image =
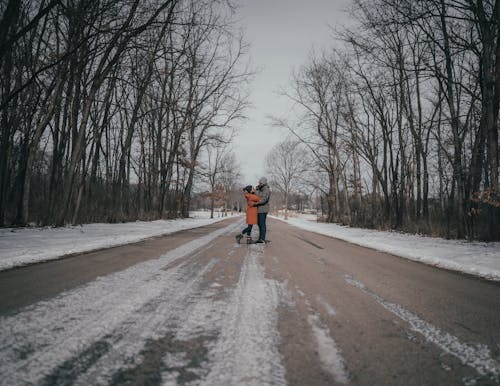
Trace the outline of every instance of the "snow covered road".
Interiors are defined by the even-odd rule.
[[[137,384],[166,385],[283,385],[382,384],[386,385],[437,384],[500,384],[500,285],[444,271],[297,229],[272,219],[270,224],[272,243],[267,245],[235,244],[234,235],[241,229],[242,219],[231,219],[210,227],[200,228],[127,248],[134,255],[153,243],[155,251],[164,242],[165,251],[156,257],[145,254],[143,261],[88,280],[53,296],[48,295],[0,313],[0,385],[109,385]],[[55,262],[0,273],[0,279],[32,270],[41,274],[44,266]],[[114,251],[125,254],[123,248],[95,253],[105,259]],[[90,267],[98,261],[96,257],[86,257]],[[74,265],[70,259],[59,264]]]
[[[176,379],[184,380],[197,379],[191,384],[243,384],[246,380],[256,384],[284,384],[284,370],[278,354],[277,308],[280,285],[274,281],[265,279],[258,260],[262,250],[242,246],[243,264],[239,278],[233,289],[213,281],[206,289],[203,280],[222,258],[200,259],[198,255],[210,253],[212,243],[219,235],[236,233],[235,224],[226,227],[179,247],[159,258],[104,277],[48,300],[37,303],[1,320],[0,340],[2,347],[0,354],[1,383],[6,385],[33,384],[63,384],[98,385],[119,384],[142,377],[158,377],[163,384],[176,384]],[[151,354],[149,346],[166,346],[169,352]],[[152,354],[157,366],[153,373],[148,373],[148,362],[153,361]],[[229,250],[222,259],[231,259],[235,250]]]

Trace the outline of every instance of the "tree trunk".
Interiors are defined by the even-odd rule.
[[[464,226],[466,222],[464,211],[464,184],[462,172],[462,142],[460,134],[460,123],[455,106],[455,97],[452,59],[447,25],[445,16],[446,12],[445,0],[440,0],[440,15],[441,27],[443,35],[445,61],[446,69],[446,97],[451,118],[451,126],[453,135],[454,157],[453,167],[454,177],[456,184],[456,205],[455,210],[457,221],[457,238],[464,238]]]
[[[12,126],[12,122],[9,116],[9,104],[1,110],[0,127],[0,213],[0,226],[3,226],[5,222],[5,214],[7,199],[7,194],[9,175],[9,163],[11,147]],[[0,85],[2,93],[2,98],[0,102],[5,103],[4,98],[10,94],[12,86],[11,84],[12,72],[12,52],[8,50],[5,55],[0,62],[3,66],[3,75],[4,83]],[[16,3],[19,8],[21,2],[14,1],[10,1],[8,6],[13,8]],[[0,39],[5,39],[7,35],[0,34]],[[10,20],[14,23],[14,19],[13,19],[5,20],[5,24]],[[4,17],[9,16],[6,9]],[[15,14],[17,15],[17,10],[10,10]],[[7,25],[1,27],[8,30]],[[12,105],[16,105],[14,100]],[[2,25],[4,22],[2,19]]]
[[[288,218],[288,207],[289,193],[289,189],[287,186],[284,193],[285,204],[285,208],[284,217],[286,221]]]
[[[18,215],[18,221],[19,225],[24,225],[28,223],[29,217],[29,203],[31,187],[32,169],[34,160],[36,156],[42,135],[53,117],[55,109],[59,104],[61,100],[62,88],[64,81],[64,75],[57,82],[55,86],[55,90],[49,103],[48,109],[44,116],[41,119],[37,126],[32,140],[29,146],[25,169],[22,193],[22,207],[20,212]]]

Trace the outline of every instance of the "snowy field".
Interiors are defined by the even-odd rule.
[[[205,225],[225,219],[216,213],[214,219],[209,219],[209,212],[193,212],[190,219],[165,221],[137,222],[118,224],[90,224],[79,226],[70,226],[62,228],[36,228],[18,229],[8,228],[0,229],[0,271],[36,262],[54,259],[66,255],[135,242],[151,237]],[[487,279],[500,281],[500,243],[488,243],[457,241],[391,232],[385,232],[340,226],[333,224],[317,223],[314,218],[305,216],[290,218],[286,222],[294,226],[347,241],[356,244],[435,266],[476,275]],[[269,230],[271,239],[280,235],[272,235],[272,225]]]

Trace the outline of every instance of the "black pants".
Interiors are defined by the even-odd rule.
[[[258,217],[259,235],[259,239],[265,241],[266,239],[266,223],[267,213],[258,213]]]
[[[244,230],[243,228],[242,234],[247,234],[249,236],[251,235],[252,227],[253,229],[253,224],[247,224],[247,226]]]

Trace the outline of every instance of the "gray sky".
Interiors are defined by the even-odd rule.
[[[260,69],[251,87],[251,101],[254,107],[247,111],[248,120],[241,125],[234,143],[234,150],[241,169],[243,183],[255,185],[259,177],[265,174],[264,158],[274,145],[282,140],[288,135],[287,131],[271,127],[267,116],[286,117],[291,107],[291,102],[277,94],[280,88],[287,88],[293,71],[306,63],[312,48],[319,50],[332,46],[332,32],[330,26],[344,25],[348,16],[345,11],[350,0],[237,0],[241,6],[237,14],[242,21],[247,41],[251,44],[251,60],[253,67]]]

